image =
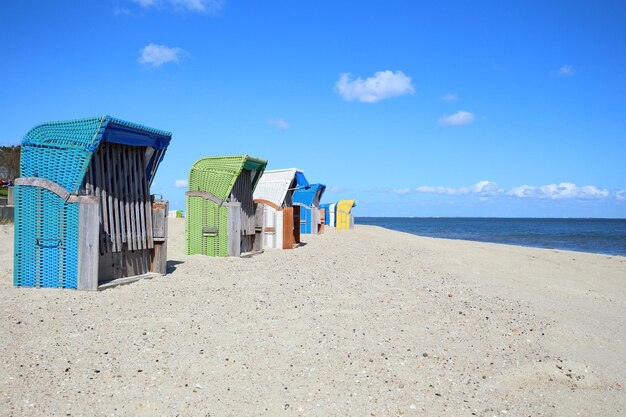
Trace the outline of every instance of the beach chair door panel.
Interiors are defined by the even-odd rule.
[[[18,200],[15,221],[16,229],[15,250],[16,268],[14,272],[14,284],[18,286],[34,286],[56,288],[77,288],[78,229],[75,225],[78,224],[78,204],[66,202],[54,193],[41,188],[16,186],[16,200]]]
[[[291,249],[295,247],[296,243],[295,234],[297,228],[299,233],[299,223],[296,228],[294,220],[294,207],[286,207],[281,210],[282,232],[282,249]]]
[[[207,199],[203,199],[202,220],[202,249],[201,253],[205,255],[216,256],[227,256],[226,250],[227,242],[222,242],[226,237],[226,226],[227,214],[222,212],[221,207]]]
[[[214,202],[199,196],[187,196],[187,208],[188,212],[187,221],[187,240],[188,254],[201,254],[213,256],[219,256],[220,250],[220,238],[222,233],[220,233],[220,209]]]
[[[311,209],[301,206],[300,207],[300,230],[301,234],[306,234],[311,233]]]

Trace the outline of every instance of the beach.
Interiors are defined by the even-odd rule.
[[[361,224],[351,231],[326,230],[324,235],[303,235],[304,246],[291,251],[271,250],[250,258],[216,258],[184,255],[184,219],[169,219],[168,275],[96,292],[51,289],[13,288],[13,225],[0,225],[0,357],[0,415],[25,416],[53,415],[214,416],[616,416],[626,414],[626,257],[420,237]]]

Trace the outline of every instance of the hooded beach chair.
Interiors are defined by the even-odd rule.
[[[320,201],[326,188],[326,186],[322,184],[308,184],[310,185],[299,186],[293,196],[293,205],[300,205],[300,215],[301,233],[306,234],[317,234],[323,232],[323,226],[321,222],[320,207]]]
[[[296,168],[265,171],[254,192],[254,202],[264,207],[263,247],[271,248],[292,249],[300,243],[300,205],[293,206],[293,195],[298,186],[308,185],[303,173]]]
[[[329,226],[330,224],[330,203],[320,204],[320,209],[324,211],[324,224],[325,226]]]
[[[267,165],[267,161],[245,155],[210,157],[203,158],[194,163],[189,174],[189,189],[186,195],[186,254],[202,254],[212,256],[239,256],[244,253],[259,251],[262,249],[262,212],[257,213],[253,197],[254,190]]]
[[[354,200],[341,200],[337,203],[336,210],[336,230],[350,230],[354,228],[354,217],[352,213],[352,210],[356,205]]]
[[[15,182],[15,251],[14,285],[29,287],[55,287],[94,290],[106,282],[123,278],[128,280],[142,277],[149,273],[166,274],[167,222],[168,202],[150,195],[150,186],[171,139],[171,133],[106,116],[75,120],[44,123],[28,131],[22,143],[20,169],[20,177]]]
[[[329,211],[327,215],[328,221],[328,225],[332,227],[336,227],[336,203],[332,203],[330,204],[329,205]]]

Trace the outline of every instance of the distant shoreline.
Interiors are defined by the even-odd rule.
[[[490,219],[533,220],[626,220],[626,217],[509,217],[487,216],[355,216],[355,219],[383,219],[387,218],[392,219]]]
[[[626,256],[626,219],[616,219],[550,218],[503,218],[457,217],[436,218],[432,217],[356,217],[355,224],[373,225],[418,236],[447,239],[503,244],[524,247],[600,254],[610,256]]]

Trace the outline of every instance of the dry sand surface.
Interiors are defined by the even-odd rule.
[[[38,416],[155,415],[208,416],[611,416],[626,415],[626,258],[490,244],[422,238],[369,226],[357,226],[357,230],[305,237],[306,245],[294,251],[269,251],[249,259],[222,259],[184,255],[184,222],[170,218],[169,275],[95,293],[48,289],[16,288],[12,287],[12,226],[0,226],[0,305],[2,309],[0,335],[0,415]]]

